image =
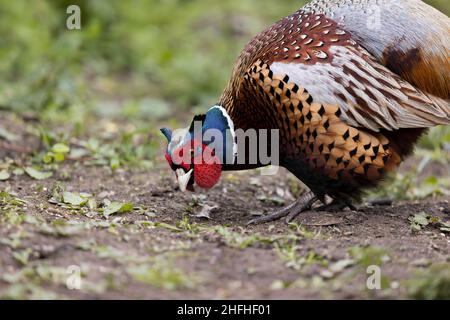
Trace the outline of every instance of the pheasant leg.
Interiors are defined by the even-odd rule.
[[[310,191],[305,193],[297,200],[291,204],[283,208],[268,215],[256,218],[249,221],[246,225],[259,224],[277,220],[283,217],[286,217],[286,222],[288,223],[298,215],[302,212],[310,209],[314,202],[315,202],[319,199]]]

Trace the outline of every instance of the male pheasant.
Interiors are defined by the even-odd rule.
[[[284,18],[254,37],[241,52],[229,82],[217,105],[211,108],[206,114],[195,116],[192,125],[176,138],[169,129],[161,129],[169,141],[166,157],[170,165],[176,172],[182,190],[191,189],[194,183],[203,188],[211,188],[219,179],[222,170],[236,170],[256,167],[261,164],[236,163],[236,158],[242,150],[237,149],[234,132],[238,129],[279,129],[280,163],[308,186],[310,190],[289,206],[272,214],[255,219],[249,223],[265,222],[285,217],[288,222],[319,200],[325,204],[325,196],[332,197],[334,206],[351,206],[352,199],[358,201],[364,188],[376,185],[386,173],[393,170],[412,151],[414,144],[427,128],[441,124],[450,124],[450,18],[420,0],[314,0],[293,14]],[[202,133],[209,129],[216,129],[224,134],[222,150],[211,150],[210,140],[194,135],[194,123],[200,120]],[[231,161],[223,159],[223,155],[232,153]],[[183,149],[185,158],[175,162],[177,155],[183,157]]]

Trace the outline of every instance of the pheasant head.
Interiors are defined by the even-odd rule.
[[[213,106],[206,114],[196,115],[188,128],[175,130],[173,131],[167,128],[162,128],[161,131],[168,140],[168,145],[166,150],[165,157],[171,168],[175,173],[181,191],[189,190],[194,191],[194,184],[201,188],[210,189],[219,181],[224,166],[228,162],[233,162],[236,149],[234,138],[234,128],[233,123],[225,110],[220,106]]]

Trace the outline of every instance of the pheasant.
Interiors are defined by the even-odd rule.
[[[323,209],[351,207],[354,201],[360,201],[363,191],[381,181],[387,172],[395,170],[403,159],[412,152],[415,143],[428,128],[442,124],[450,124],[450,18],[420,0],[315,0],[255,36],[243,49],[235,65],[231,78],[218,103],[204,114],[195,116],[190,126],[175,136],[168,128],[161,129],[169,142],[165,156],[171,167],[176,173],[181,190],[193,190],[194,183],[203,188],[211,188],[219,181],[222,171],[256,168],[262,163],[236,163],[237,155],[250,147],[237,148],[235,133],[237,129],[247,130],[276,129],[279,134],[279,165],[287,169],[311,189],[292,204],[271,214],[251,220],[249,224],[271,221],[284,217],[287,223],[318,201],[323,203]],[[211,147],[211,141],[194,133],[195,122],[199,122],[203,133],[208,129],[215,129],[223,134],[222,149]],[[326,196],[333,200],[326,206]],[[178,154],[183,160],[174,161]]]

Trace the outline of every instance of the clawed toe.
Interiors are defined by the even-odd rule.
[[[277,211],[267,215],[250,220],[247,225],[251,225],[264,223],[274,221],[285,217],[285,222],[289,223],[297,217],[301,213],[311,209],[312,206],[318,199],[313,192],[310,191],[302,195],[298,200],[287,206]],[[331,203],[324,205],[314,209],[314,211],[319,211],[336,212],[341,211],[347,207],[354,211],[358,210],[351,203],[349,199],[334,199]]]
[[[290,211],[295,204],[295,202],[288,206],[283,208],[268,215],[260,217],[250,220],[247,224],[247,225],[258,224],[264,223],[277,220],[289,214]]]
[[[307,192],[301,196],[298,200],[284,208],[271,214],[253,219],[248,222],[247,225],[259,224],[274,221],[284,217],[286,217],[285,222],[289,223],[302,212],[309,210],[314,202],[318,200],[316,196],[311,192]]]

